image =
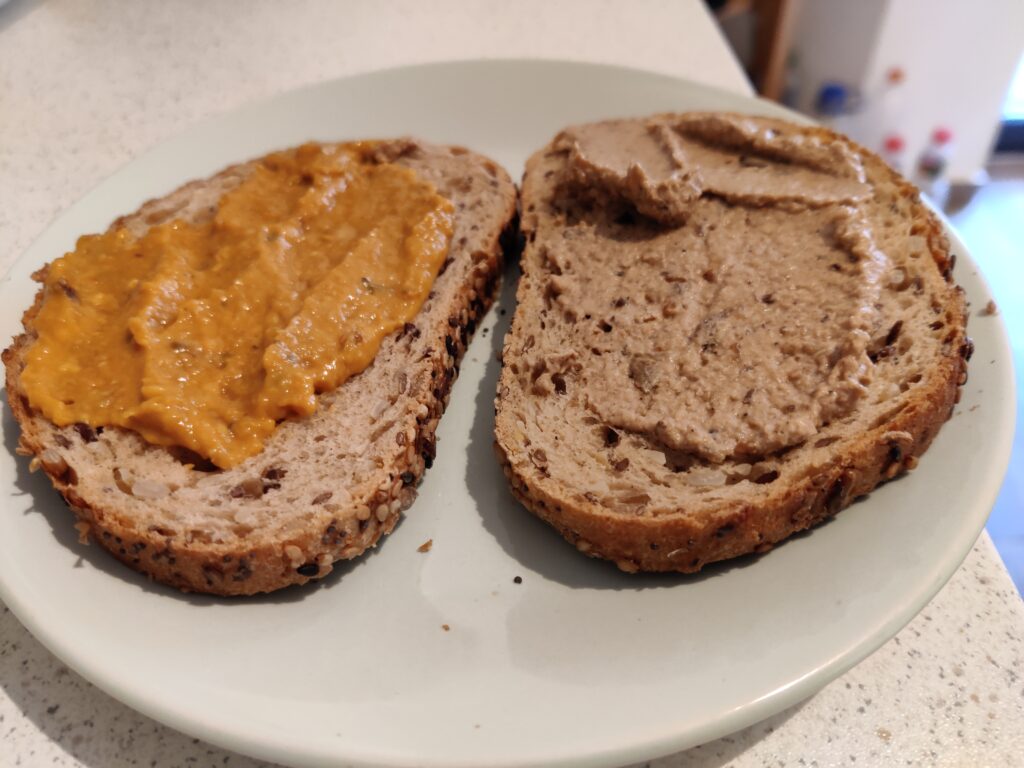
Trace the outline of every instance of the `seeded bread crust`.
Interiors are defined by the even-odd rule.
[[[496,452],[512,490],[523,505],[550,524],[584,555],[612,560],[624,571],[696,572],[709,563],[768,550],[791,535],[826,520],[883,482],[914,468],[957,402],[973,347],[967,336],[964,291],[952,283],[954,261],[940,222],[919,200],[918,191],[869,151],[824,128],[806,128],[766,119],[764,123],[848,144],[862,156],[870,179],[884,181],[893,198],[909,211],[909,232],[924,241],[928,254],[913,266],[922,272],[920,282],[909,285],[914,317],[923,321],[901,325],[904,334],[917,334],[913,355],[891,342],[881,352],[879,373],[905,389],[895,397],[824,428],[806,444],[767,458],[744,480],[714,488],[687,486],[691,472],[666,471],[653,482],[635,472],[636,456],[651,448],[640,436],[616,433],[614,444],[600,442],[595,425],[571,379],[545,395],[529,391],[521,367],[530,336],[553,332],[563,320],[544,311],[544,280],[550,273],[543,252],[546,241],[537,233],[543,221],[558,221],[554,205],[555,184],[563,158],[550,144],[528,160],[521,190],[522,230],[526,242],[517,297],[518,307],[504,345],[496,411]],[[616,482],[635,485],[640,501],[618,504],[596,487],[614,488]],[[556,407],[568,426],[555,422],[543,398],[561,398]],[[922,371],[899,370],[911,357],[926,364]],[[536,450],[540,444],[562,446],[556,450]],[[634,456],[633,464],[615,458]]]
[[[22,429],[18,451],[46,472],[75,515],[81,540],[93,539],[127,565],[180,590],[225,595],[244,595],[271,591],[326,576],[335,561],[357,557],[391,531],[415,498],[417,484],[435,457],[435,432],[464,352],[477,323],[490,306],[501,270],[504,237],[514,234],[517,190],[505,171],[486,158],[459,147],[442,147],[404,139],[381,144],[376,159],[405,165],[433,183],[457,208],[451,252],[416,320],[386,339],[370,367],[332,392],[320,395],[318,411],[308,418],[285,420],[260,454],[229,470],[216,470],[193,456],[147,444],[133,432],[115,428],[93,429],[83,424],[58,428],[32,409],[19,382],[26,351],[34,341],[30,331],[22,334],[3,353],[9,406]],[[199,222],[212,215],[221,196],[251,173],[253,162],[227,168],[210,179],[192,182],[113,223],[141,234],[151,226],[175,218]],[[23,318],[27,329],[43,299],[42,289]]]

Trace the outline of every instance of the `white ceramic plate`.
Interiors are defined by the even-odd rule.
[[[807,697],[895,634],[946,582],[980,533],[1005,471],[1014,423],[1011,357],[999,318],[971,318],[976,351],[962,403],[914,474],[884,487],[822,527],[761,557],[712,568],[698,578],[631,576],[581,556],[511,499],[491,451],[498,345],[514,305],[508,280],[501,301],[471,345],[440,431],[438,458],[407,518],[374,554],[340,568],[320,585],[245,601],[186,597],[147,582],[97,550],[77,545],[70,515],[45,481],[14,456],[17,428],[5,407],[2,426],[7,449],[0,457],[0,594],[25,625],[71,667],[130,706],[186,732],[239,751],[290,764],[403,766],[617,765],[670,753],[741,728]],[[202,124],[131,163],[66,211],[22,257],[0,287],[0,338],[11,338],[34,292],[29,273],[71,247],[79,234],[104,229],[113,218],[191,178],[206,176],[227,164],[305,140],[410,134],[446,143],[461,143],[494,157],[518,177],[525,157],[570,122],[667,110],[716,109],[785,114],[775,106],[665,77],[622,69],[548,62],[474,62],[401,69],[316,85]],[[956,236],[957,276],[977,309],[990,295]],[[416,550],[429,537],[435,544],[427,555]]]

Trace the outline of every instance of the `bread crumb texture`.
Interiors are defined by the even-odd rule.
[[[502,261],[502,237],[513,225],[517,192],[507,175],[492,161],[461,148],[400,139],[377,145],[375,160],[405,166],[430,183],[455,206],[452,245],[429,294],[415,319],[384,339],[371,365],[336,389],[321,395],[315,413],[281,421],[261,452],[223,471],[188,451],[151,445],[129,430],[113,427],[103,429],[77,424],[59,428],[30,407],[20,380],[32,334],[20,335],[3,354],[10,407],[22,428],[19,451],[44,470],[68,503],[81,537],[95,540],[125,564],[180,590],[232,595],[266,592],[326,576],[336,561],[356,557],[389,533],[415,498],[417,484],[435,457],[435,432],[468,341],[492,300]],[[114,223],[139,235],[169,219],[199,220],[215,211],[221,198],[252,172],[252,163],[232,167],[209,179],[193,182]]]
[[[564,131],[528,161],[522,187],[524,250],[517,309],[504,346],[497,402],[496,447],[515,496],[585,555],[613,560],[623,571],[697,571],[710,562],[770,549],[775,543],[834,514],[876,486],[913,468],[954,406],[970,354],[963,293],[951,280],[955,260],[938,221],[920,201],[917,191],[870,152],[825,129],[734,115],[686,114],[577,126]]]

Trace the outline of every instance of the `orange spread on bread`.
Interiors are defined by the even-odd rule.
[[[324,146],[311,144],[264,157],[240,184],[223,195],[211,219],[195,223],[177,220],[154,226],[138,238],[123,226],[78,239],[77,247],[45,270],[42,304],[30,327],[37,337],[28,351],[22,380],[31,405],[60,427],[77,422],[132,429],[152,444],[182,446],[226,469],[259,452],[281,419],[314,413],[317,393],[335,388],[371,364],[384,338],[416,317],[450,248],[454,219],[453,205],[407,167],[370,162],[371,142]]]

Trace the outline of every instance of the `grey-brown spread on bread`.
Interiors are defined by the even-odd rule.
[[[523,246],[516,309],[500,355],[502,367],[495,404],[495,449],[514,496],[584,555],[609,559],[625,572],[699,572],[706,564],[769,549],[795,532],[814,527],[886,481],[912,470],[958,401],[972,347],[966,336],[965,293],[952,280],[953,255],[941,224],[921,201],[917,190],[872,153],[830,130],[763,117],[688,113],[578,126],[565,130],[527,160],[520,199]]]
[[[554,349],[540,344],[528,354],[535,388],[557,389],[569,369],[586,378],[587,407],[605,424],[645,436],[667,449],[712,462],[763,456],[809,440],[821,427],[850,413],[867,391],[874,367],[869,355],[880,322],[878,302],[890,261],[872,235],[888,214],[875,200],[857,154],[844,144],[738,117],[708,115],[592,124],[566,130],[554,144],[566,158],[561,184],[564,191],[566,224],[549,230],[544,255],[550,268],[546,295],[572,322],[575,341]],[[585,256],[585,268],[572,262]]]

